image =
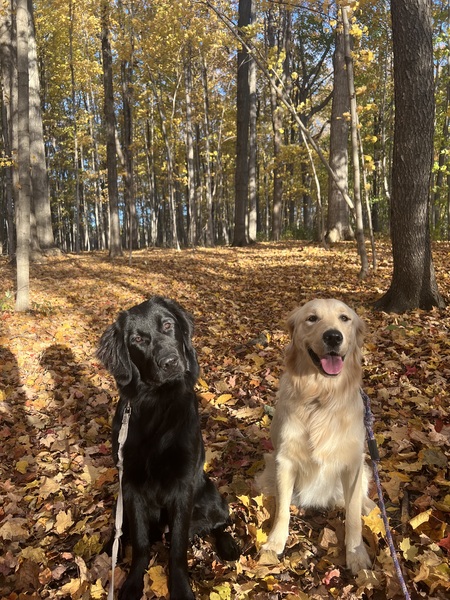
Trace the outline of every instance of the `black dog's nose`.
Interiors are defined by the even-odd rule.
[[[161,360],[161,368],[165,370],[168,370],[178,365],[178,357],[175,355],[169,355]]]
[[[334,329],[330,329],[323,334],[323,341],[330,347],[335,347],[339,346],[342,342],[343,341],[343,337],[342,333],[338,330]]]

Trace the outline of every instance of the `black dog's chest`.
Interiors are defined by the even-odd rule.
[[[169,410],[163,415],[138,412],[131,416],[128,436],[123,448],[123,456],[124,478],[136,487],[148,486],[165,488],[192,478],[203,465],[203,445],[196,412],[189,410]]]

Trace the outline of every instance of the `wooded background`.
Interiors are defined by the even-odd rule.
[[[29,81],[22,80],[21,102],[28,92],[31,175],[31,248],[36,254],[55,245],[67,252],[111,248],[111,232],[117,232],[116,254],[124,247],[213,245],[285,238],[338,240],[352,237],[355,227],[353,215],[299,126],[298,119],[326,157],[345,189],[352,189],[358,172],[366,229],[370,213],[375,232],[389,232],[394,112],[392,35],[388,2],[366,0],[346,6],[356,98],[358,151],[349,155],[351,115],[342,6],[331,1],[198,1],[78,0],[20,1],[29,14],[27,37]],[[448,134],[450,85],[448,28],[449,0],[432,1],[435,116],[434,123],[434,163],[430,194],[430,222],[434,238],[449,238]],[[16,13],[14,1],[0,8],[0,34],[3,114],[0,201],[0,241],[4,253],[15,253],[15,208],[19,185],[14,180],[18,141],[14,116],[17,109]],[[237,40],[236,31],[247,41],[252,54]],[[296,121],[286,101],[299,116]]]

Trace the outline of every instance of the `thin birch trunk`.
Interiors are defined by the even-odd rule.
[[[52,225],[50,199],[45,150],[41,103],[40,85],[34,21],[33,6],[32,0],[28,0],[29,22],[29,38],[28,42],[29,60],[29,109],[30,115],[29,120],[30,152],[32,195],[32,211],[35,217],[37,238],[34,245],[41,251],[54,254],[59,252],[55,245]]]
[[[75,72],[73,50],[74,10],[74,2],[71,0],[69,2],[69,64],[71,79],[72,120],[73,124],[73,144],[74,151],[73,162],[73,166],[75,177],[75,223],[74,221],[75,249],[76,254],[80,252],[80,225],[81,221],[80,216],[80,187],[78,145],[78,137],[77,114],[76,103]]]
[[[356,235],[358,250],[361,262],[361,269],[359,275],[359,279],[364,279],[368,271],[368,260],[365,245],[361,195],[360,172],[357,130],[357,114],[356,95],[354,86],[353,63],[351,53],[351,47],[347,6],[341,8],[344,31],[345,51],[345,55],[350,101],[351,125],[352,158],[353,168],[354,192],[356,227]]]
[[[193,139],[192,110],[192,65],[191,50],[189,46],[184,62],[185,95],[186,107],[186,152],[187,174],[188,207],[189,223],[188,236],[189,244],[193,249],[196,245],[197,241],[197,233],[196,229],[197,221],[196,193],[195,186],[194,152]]]
[[[204,111],[205,143],[206,182],[206,210],[207,214],[206,219],[206,247],[214,247],[213,203],[213,197],[211,159],[211,153],[210,136],[211,126],[210,126],[208,81],[206,63],[203,54],[200,52],[201,64],[201,71],[203,91]]]
[[[8,235],[8,255],[13,257],[16,247],[16,235],[14,223],[14,206],[17,205],[18,171],[14,163],[17,159],[17,62],[15,22],[12,18],[13,3],[6,5],[0,23],[0,49],[2,92],[2,103],[3,107],[2,118],[3,129],[2,133],[6,154],[11,158],[12,164],[6,168],[6,204]]]
[[[109,19],[109,13],[110,7],[106,0],[102,1],[102,48],[103,70],[104,100],[104,118],[106,134],[107,166],[108,197],[109,201],[109,255],[112,259],[123,255],[120,232],[119,207],[119,202],[117,178],[117,164],[116,153],[114,99],[112,65],[112,55],[110,42]]]
[[[256,65],[253,57],[249,55],[248,73],[249,83],[249,135],[248,148],[249,152],[248,161],[248,199],[249,203],[248,222],[248,239],[250,243],[255,242],[257,237],[257,191],[256,172],[257,150],[257,101],[256,84],[257,80],[256,69]],[[255,15],[254,2],[252,5],[252,22],[254,21]]]
[[[161,131],[166,149],[167,165],[167,179],[169,202],[169,218],[171,225],[171,245],[178,250],[180,250],[180,246],[177,229],[177,218],[175,198],[175,187],[174,168],[173,153],[166,126],[166,117],[162,106],[162,102],[157,93],[157,86],[152,74],[149,72],[149,77],[152,84],[153,90],[157,105],[161,123]]]
[[[29,267],[30,255],[30,209],[31,201],[30,178],[30,151],[29,128],[29,82],[28,59],[28,22],[29,18],[27,0],[18,0],[16,17],[17,35],[18,107],[18,160],[19,186],[16,210],[17,247],[16,256],[17,291],[15,311],[27,311],[30,307]]]

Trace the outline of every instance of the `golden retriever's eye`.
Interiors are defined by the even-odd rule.
[[[340,316],[340,320],[344,322],[346,322],[350,321],[350,317],[348,317],[348,316],[344,314]]]
[[[306,320],[311,323],[317,322],[318,318],[317,315],[310,315]]]

